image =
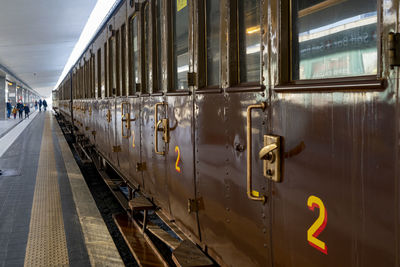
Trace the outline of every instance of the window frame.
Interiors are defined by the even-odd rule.
[[[101,84],[102,77],[101,72],[102,74],[101,69],[102,62],[101,55],[102,55],[101,50],[102,50],[100,46],[97,51],[97,57],[96,61],[97,69],[96,73],[97,75],[97,94],[96,98],[99,99],[103,98],[102,97],[101,86],[102,82]]]
[[[129,77],[128,96],[135,97],[136,97],[140,96],[141,92],[141,83],[137,84],[135,80],[136,75],[135,77],[133,66],[134,57],[133,44],[133,34],[132,30],[133,26],[133,20],[137,18],[137,35],[138,41],[137,39],[138,47],[138,53],[139,57],[138,62],[138,76],[140,77],[142,73],[140,60],[141,56],[140,35],[140,25],[141,27],[140,18],[140,10],[135,10],[133,14],[129,17],[128,22],[128,26],[129,31],[128,38],[128,53],[129,61],[128,59],[129,64],[128,68],[129,72]],[[135,83],[135,88],[134,86]],[[139,86],[139,91],[138,89]]]
[[[208,53],[207,40],[208,42],[207,33],[207,0],[200,0],[195,8],[195,16],[197,16],[197,26],[196,24],[198,35],[198,42],[196,43],[197,47],[197,53],[196,58],[197,62],[196,71],[194,71],[198,73],[197,78],[197,85],[196,93],[204,90],[208,92],[214,91],[218,92],[222,92],[223,76],[222,72],[223,64],[222,60],[223,46],[222,38],[224,29],[223,28],[224,26],[222,18],[224,6],[224,1],[220,0],[220,18],[219,22],[220,26],[219,39],[220,52],[219,63],[219,84],[215,85],[208,85]]]
[[[187,94],[190,90],[191,85],[189,84],[188,77],[186,77],[188,84],[187,88],[179,89],[178,86],[178,78],[177,80],[178,72],[174,72],[178,70],[177,62],[175,62],[174,39],[175,34],[175,30],[174,25],[176,20],[176,16],[174,14],[174,6],[171,1],[167,1],[167,3],[163,2],[167,13],[166,15],[168,26],[167,25],[169,39],[167,41],[168,47],[167,60],[169,68],[168,69],[168,80],[167,95],[174,95]],[[188,15],[188,36],[187,40],[188,54],[188,60],[187,62],[188,66],[188,70],[186,74],[188,76],[189,73],[193,72],[193,67],[190,63],[190,59],[192,52],[192,48],[189,41],[193,38],[193,34],[191,26],[193,23],[193,15],[192,11],[193,5],[193,1],[187,1]],[[176,1],[174,0],[176,5]]]
[[[120,89],[121,91],[121,96],[128,96],[127,87],[126,66],[127,61],[126,58],[127,53],[126,52],[127,47],[126,42],[126,30],[127,28],[125,23],[123,23],[120,28],[120,34],[121,36],[120,41],[121,47],[120,51],[121,59],[121,63],[120,61],[121,67],[120,71],[121,77],[120,75],[121,81]]]
[[[285,91],[337,91],[360,90],[383,90],[386,86],[386,82],[383,77],[382,68],[382,61],[378,59],[382,58],[382,48],[381,27],[378,26],[382,24],[382,11],[381,0],[377,0],[377,71],[377,75],[367,75],[357,76],[339,77],[320,79],[313,79],[293,80],[293,45],[292,41],[293,29],[293,11],[292,0],[287,0],[282,2],[282,5],[278,9],[280,19],[276,25],[279,25],[279,42],[278,63],[279,79],[274,87],[274,91],[278,92]],[[283,34],[286,30],[287,34]]]
[[[108,85],[109,93],[108,97],[110,98],[114,98],[116,94],[117,86],[117,52],[116,54],[117,46],[116,33],[113,29],[110,36],[108,39]],[[115,94],[114,92],[115,89]]]
[[[264,24],[263,26],[262,19],[262,3],[260,3],[260,12],[258,17],[257,18],[259,22],[260,29],[260,33],[259,38],[260,42],[259,55],[260,55],[259,70],[260,73],[258,81],[242,82],[240,78],[241,77],[240,64],[240,35],[239,37],[240,32],[239,9],[239,1],[242,1],[240,0],[236,0],[235,6],[236,8],[236,38],[237,42],[236,46],[237,58],[237,86],[240,87],[257,87],[262,85],[263,69],[262,65],[263,57],[262,48],[264,44],[263,41],[262,35]]]

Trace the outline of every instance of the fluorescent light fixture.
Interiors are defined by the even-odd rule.
[[[69,58],[59,79],[55,87],[55,89],[57,88],[68,73],[71,68],[80,57],[91,40],[97,32],[102,23],[109,13],[114,7],[114,6],[118,4],[120,0],[98,0],[81,34],[79,39],[74,48]]]
[[[178,67],[177,72],[180,73],[189,71],[189,65],[183,65],[185,66]]]
[[[246,53],[247,55],[256,53],[260,53],[261,49],[260,51],[261,48],[259,43],[251,46],[248,46],[246,49]]]
[[[246,33],[248,34],[251,34],[260,32],[260,26],[253,26],[255,27],[250,27],[246,29]]]

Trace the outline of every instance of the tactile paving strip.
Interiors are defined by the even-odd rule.
[[[64,225],[56,165],[51,127],[50,114],[46,113],[46,118],[42,141],[34,195],[32,207],[30,226],[28,240],[25,257],[25,266],[69,266],[68,253]]]

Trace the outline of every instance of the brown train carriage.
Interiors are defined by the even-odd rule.
[[[133,186],[137,187],[157,204],[188,236],[221,265],[236,266],[399,266],[399,97],[398,78],[399,36],[389,34],[397,30],[399,22],[399,1],[349,0],[259,0],[148,0],[144,1],[121,1],[59,88],[59,105],[61,113],[89,138],[101,155]]]

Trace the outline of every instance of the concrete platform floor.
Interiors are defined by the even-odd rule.
[[[52,113],[48,111],[39,113],[30,121],[21,123],[2,138],[0,142],[11,144],[0,157],[0,169],[4,171],[5,175],[0,176],[0,266],[123,266],[123,263],[78,167],[57,123]],[[20,133],[16,139],[13,130]],[[22,131],[16,127],[23,127]]]

